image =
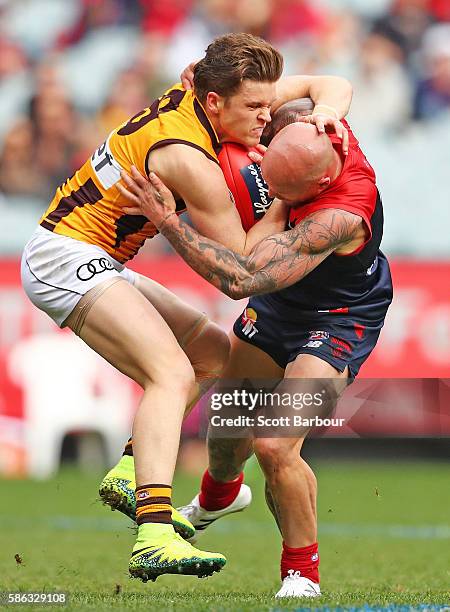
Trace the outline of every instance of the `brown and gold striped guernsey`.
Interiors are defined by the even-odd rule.
[[[179,143],[193,147],[201,151],[210,159],[217,162],[217,154],[220,148],[216,134],[207,117],[204,110],[192,91],[185,91],[180,84],[176,84],[150,106],[113,131],[106,140],[74,175],[58,188],[54,198],[40,221],[41,226],[53,232],[101,247],[119,262],[124,263],[134,256],[147,238],[153,237],[157,232],[155,226],[144,217],[125,214],[118,202],[122,197],[116,187],[122,169],[129,171],[133,164],[145,176],[148,157],[151,151],[168,144]],[[185,209],[184,202],[180,201],[176,203],[178,212]]]

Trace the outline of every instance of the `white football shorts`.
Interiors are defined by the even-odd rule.
[[[25,246],[21,263],[22,284],[25,292],[33,304],[46,313],[61,327],[83,295],[100,283],[119,276],[135,286],[137,275],[113,258],[100,247],[51,232],[39,226]]]

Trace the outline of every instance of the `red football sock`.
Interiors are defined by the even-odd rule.
[[[282,581],[288,574],[288,570],[299,571],[301,576],[309,579],[319,585],[319,563],[318,544],[317,542],[305,547],[296,548],[288,547],[283,541],[283,548],[281,560],[281,575]]]
[[[201,489],[199,497],[200,506],[206,510],[212,511],[222,509],[228,506],[235,500],[239,493],[244,476],[242,471],[237,479],[229,482],[221,482],[214,480],[207,470],[206,470],[203,476],[201,484]]]

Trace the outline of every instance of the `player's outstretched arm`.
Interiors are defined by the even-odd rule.
[[[323,133],[327,130],[335,133],[342,140],[342,148],[344,155],[348,153],[349,140],[348,131],[340,120],[345,117],[349,110],[353,91],[352,86],[347,79],[335,76],[321,76],[298,75],[282,78],[277,84],[277,97],[271,109],[272,114],[283,104],[294,99],[307,97],[311,98],[314,104],[314,108],[311,114],[300,118],[299,121],[306,122],[316,125],[318,132]]]
[[[172,195],[153,172],[150,176],[152,196],[151,219],[176,250],[192,268],[209,282],[233,299],[239,299],[253,295],[271,292],[287,287],[302,279],[335,250],[353,241],[360,230],[362,221],[360,217],[346,211],[335,209],[328,209],[315,212],[308,216],[293,229],[268,237],[255,246],[248,257],[240,255],[218,243],[203,236],[183,221],[164,203]]]
[[[277,97],[271,109],[272,113],[276,111],[281,105],[289,101],[299,98],[310,98],[314,101],[315,108],[322,106],[324,111],[334,111],[330,114],[335,114],[335,119],[341,119],[345,117],[349,110],[352,98],[353,90],[351,83],[345,78],[337,76],[301,75],[294,75],[281,78],[277,85]]]
[[[298,98],[305,98],[310,97],[316,106],[323,106],[323,111],[332,109],[336,111],[336,115],[335,119],[341,119],[346,116],[349,110],[352,98],[353,90],[351,83],[346,78],[335,76],[303,75],[294,75],[281,78],[277,85],[277,97],[271,109],[272,114],[284,103]],[[192,89],[194,86],[194,68],[199,59],[190,63],[182,72],[180,78],[185,89]]]

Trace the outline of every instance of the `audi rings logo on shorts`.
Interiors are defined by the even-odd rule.
[[[83,281],[87,281],[91,279],[96,275],[108,270],[113,270],[114,267],[108,259],[104,257],[101,258],[89,260],[89,262],[81,265],[77,270],[76,274],[79,280]]]

